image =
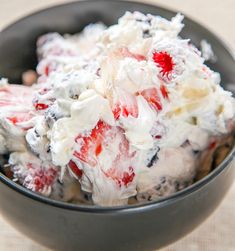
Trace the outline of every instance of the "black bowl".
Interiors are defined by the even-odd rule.
[[[208,217],[220,203],[234,180],[235,169],[232,164],[235,154],[234,148],[220,166],[202,180],[182,191],[174,195],[156,202],[151,202],[141,205],[118,207],[103,207],[76,205],[50,200],[27,190],[11,181],[0,173],[0,210],[3,216],[16,228],[30,238],[52,249],[69,251],[76,250],[109,250],[125,250],[129,251],[152,250],[163,247],[175,241],[191,231]],[[127,10],[133,11],[137,10],[147,13],[157,14],[170,19],[175,13],[165,9],[141,3],[113,1],[94,1],[76,2],[54,7],[41,11],[22,19],[3,30],[0,35],[0,72],[2,76],[7,77],[13,82],[19,82],[21,74],[24,70],[36,67],[35,42],[38,36],[49,31],[56,31],[62,33],[73,33],[78,32],[87,24],[98,21],[102,21],[108,25],[115,23],[119,17]],[[212,46],[214,51],[218,58],[218,62],[210,66],[221,73],[222,81],[225,85],[234,81],[235,77],[235,63],[231,54],[221,40],[200,25],[185,17],[184,22],[186,26],[181,35],[191,39],[198,46],[202,38],[206,39]]]

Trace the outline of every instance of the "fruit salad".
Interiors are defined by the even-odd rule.
[[[0,80],[0,153],[4,156],[9,155],[8,162],[5,167],[12,179],[32,191],[54,199],[74,203],[85,203],[103,206],[115,206],[157,200],[175,193],[189,186],[206,175],[223,160],[233,144],[232,133],[234,128],[235,102],[230,92],[224,90],[220,85],[220,75],[209,68],[204,62],[210,58],[203,58],[203,54],[195,47],[189,39],[183,39],[179,34],[183,27],[183,16],[178,14],[170,20],[148,14],[126,12],[115,25],[108,27],[101,23],[91,24],[78,34],[73,35],[53,33],[46,34],[38,38],[37,45],[38,63],[35,74],[31,70],[23,75],[26,85],[9,84],[5,78]],[[34,84],[30,86],[31,79]]]

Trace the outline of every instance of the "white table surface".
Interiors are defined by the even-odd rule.
[[[162,249],[162,251],[235,251],[235,183],[234,185],[220,206],[212,216],[198,228],[186,237],[166,248]],[[235,0],[153,0],[148,2],[166,6],[186,14],[205,25],[221,37],[235,49],[235,28],[233,27],[235,19]],[[58,3],[69,2],[68,0],[0,0],[0,29],[17,19],[33,11],[47,7]],[[0,251],[48,251],[48,249],[40,246],[19,233],[4,221],[0,215]]]

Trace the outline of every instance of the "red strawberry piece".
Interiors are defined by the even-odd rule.
[[[121,115],[126,118],[129,116],[131,116],[137,118],[138,116],[138,109],[137,105],[134,107],[128,107],[125,105],[117,104],[113,110],[114,117],[116,120],[119,119]]]
[[[58,63],[54,61],[50,60],[47,64],[43,65],[44,62],[42,60],[39,64],[39,68],[38,66],[39,72],[37,72],[41,75],[45,75],[47,78],[50,74],[50,73],[56,70],[58,66]]]
[[[118,151],[114,160],[112,163],[112,167],[110,168],[106,171],[102,170],[106,177],[113,179],[118,185],[120,187],[123,185],[127,187],[133,180],[135,176],[134,169],[130,166],[129,165],[128,169],[123,169],[123,163],[127,160],[131,161],[135,155],[136,152],[134,152],[130,153],[130,149],[129,142],[126,138],[122,129],[118,128],[115,137],[120,137],[119,147],[119,151]],[[109,143],[112,144],[112,143],[113,142]]]
[[[28,170],[29,168],[29,173],[28,178],[25,179],[26,186],[32,187],[33,185],[33,189],[32,190],[36,192],[40,192],[49,187],[53,185],[57,176],[58,172],[54,167],[50,167],[46,169],[42,166],[36,166],[36,165],[32,163],[28,163],[27,166]]]
[[[34,105],[36,110],[44,110],[48,108],[49,106],[47,104],[41,103],[35,103]]]
[[[18,118],[14,116],[15,117],[7,117],[8,121],[9,120],[14,124],[18,123],[19,121],[19,119]]]
[[[129,167],[129,172],[124,172],[123,174],[122,181],[125,186],[129,186],[127,185],[132,182],[135,176],[135,172],[134,174],[133,169],[132,167]]]
[[[16,112],[15,111],[14,116],[10,116],[6,118],[11,121],[13,124],[17,124],[23,122],[29,121],[33,116],[30,114],[28,113],[24,113]]]
[[[34,116],[34,115],[30,113],[12,112],[12,114],[10,114],[6,117],[10,122],[16,126],[20,127],[22,130],[26,131],[32,128],[32,124],[31,126],[26,126],[23,124],[22,123],[26,122],[33,118]]]
[[[39,98],[38,100],[38,96],[37,98],[33,100],[33,105],[37,111],[44,110],[45,110],[55,102],[55,99],[53,98],[47,99],[45,104],[45,99],[43,103],[42,101],[38,101],[41,99]]]
[[[95,155],[98,156],[102,151],[102,144],[100,143],[98,144],[97,145],[95,151]]]
[[[161,139],[163,137],[161,135],[157,135],[153,137],[156,139]]]
[[[116,120],[120,118],[121,115],[126,118],[129,116],[131,116],[137,118],[138,116],[138,108],[137,101],[135,96],[131,94],[121,90],[119,90],[118,93],[118,101],[115,105],[113,111],[114,117]]]
[[[50,73],[49,66],[50,65],[46,65],[45,68],[44,72],[45,70],[45,75],[48,76],[49,76],[49,71]]]
[[[161,71],[160,71],[163,76],[168,76],[172,72],[174,67],[174,63],[172,58],[167,52],[163,51],[159,52],[154,52],[152,58],[153,60],[160,69],[161,67]]]
[[[102,142],[103,142],[106,131],[111,129],[111,126],[100,120],[97,124],[92,130],[89,136],[86,136],[78,135],[75,140],[77,143],[81,144],[80,151],[74,151],[73,155],[79,159],[81,161],[87,163],[92,166],[95,166],[97,162],[96,158],[102,151]]]
[[[168,91],[166,87],[162,84],[160,87],[160,90],[162,94],[163,98],[169,100]]]
[[[113,167],[114,168],[110,168],[108,171],[104,172],[106,176],[106,177],[111,178],[117,183],[120,188],[123,185],[127,187],[133,180],[135,176],[135,175],[134,171],[132,167],[129,167],[128,170],[121,173],[118,173],[118,172],[117,168]]]
[[[157,89],[153,87],[153,88],[146,89],[140,92],[139,94],[143,96],[148,103],[157,111],[158,111],[162,110],[162,106]]]
[[[56,70],[57,70],[60,65],[61,64],[54,59],[50,58],[44,58],[46,59],[42,59],[39,63],[37,67],[37,71],[38,75],[48,77],[51,73],[52,72]]]
[[[74,151],[73,155],[77,158],[82,162],[89,165],[91,167],[100,168],[107,178],[111,178],[120,186],[128,186],[133,180],[135,176],[132,166],[127,169],[123,169],[123,161],[130,160],[135,156],[131,152],[130,154],[129,143],[124,134],[124,132],[121,128],[117,127],[112,127],[108,125],[103,121],[99,121],[96,126],[91,132],[89,136],[85,136],[79,135],[75,140],[80,146],[80,151]],[[112,149],[113,144],[118,144],[119,151],[115,152],[111,165],[112,167],[107,170],[105,170],[102,166],[98,165],[99,161],[99,156],[104,149],[107,150]],[[82,174],[76,164],[70,161],[69,166],[72,170],[78,177]]]
[[[76,176],[80,178],[82,176],[83,172],[76,164],[74,161],[70,160],[69,164],[68,165],[71,170]]]
[[[120,116],[122,111],[121,112],[121,108],[120,105],[116,105],[113,110],[113,112],[115,120],[119,119]]]

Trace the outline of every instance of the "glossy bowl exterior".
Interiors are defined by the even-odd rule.
[[[234,148],[224,162],[215,170],[205,178],[187,189],[161,201],[135,206],[108,208],[80,206],[53,201],[33,193],[7,179],[4,175],[0,174],[0,212],[14,227],[32,239],[52,249],[70,251],[77,250],[128,251],[153,250],[169,244],[175,241],[191,231],[208,217],[219,204],[233,182],[235,175],[235,169],[233,163],[235,153]],[[19,81],[22,71],[34,68],[36,64],[35,45],[36,38],[40,35],[49,31],[58,31],[62,33],[72,33],[79,32],[83,26],[91,22],[102,21],[108,25],[116,22],[117,18],[127,10],[139,10],[143,12],[160,15],[169,18],[176,13],[154,6],[138,3],[111,1],[87,1],[85,2],[76,2],[51,8],[34,14],[21,20],[5,29],[0,35],[0,72],[2,76],[8,77],[12,81]],[[231,83],[235,78],[235,63],[233,58],[222,42],[207,30],[189,19],[185,20],[186,27],[181,36],[191,38],[197,46],[202,38],[206,38],[211,44],[219,60],[212,68],[222,73],[222,79],[224,83]]]

